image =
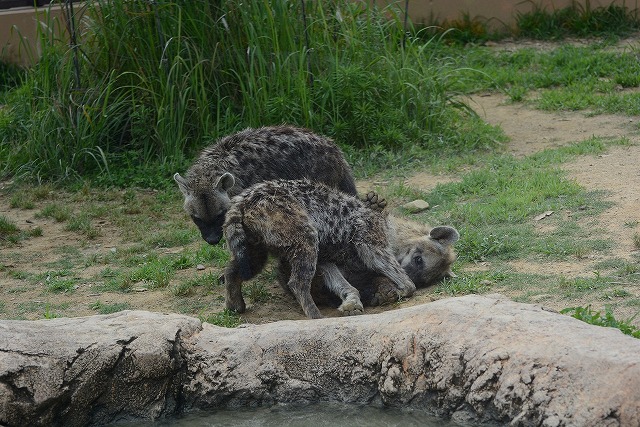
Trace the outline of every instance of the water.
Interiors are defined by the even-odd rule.
[[[417,427],[456,427],[460,425],[449,421],[440,419],[423,411],[418,410],[391,408],[383,408],[335,403],[319,403],[305,406],[279,405],[266,408],[242,408],[230,410],[218,410],[210,412],[201,412],[188,414],[175,418],[153,422],[143,421],[133,423],[119,424],[119,426],[138,427],[277,427],[285,426],[290,427]]]

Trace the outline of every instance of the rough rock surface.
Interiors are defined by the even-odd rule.
[[[104,316],[40,321],[0,321],[0,425],[63,426],[98,425],[134,417],[157,418],[192,409],[324,400],[419,407],[456,420],[490,421],[520,426],[640,426],[640,340],[628,337],[613,329],[591,326],[574,319],[530,305],[515,303],[496,295],[453,298],[379,314],[345,318],[280,322],[229,329],[216,327],[185,316],[133,311]]]

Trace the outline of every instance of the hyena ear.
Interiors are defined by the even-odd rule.
[[[175,173],[173,177],[176,182],[178,185],[180,190],[183,194],[185,196],[189,195],[192,192],[186,179],[182,177],[179,173]]]
[[[460,236],[458,232],[455,228],[447,226],[440,226],[433,228],[430,232],[429,237],[433,239],[437,240],[444,244],[452,245],[459,240]]]
[[[233,187],[235,183],[235,179],[233,175],[231,173],[227,172],[226,172],[218,178],[217,182],[216,180],[215,188],[221,191],[222,191],[226,192]]]

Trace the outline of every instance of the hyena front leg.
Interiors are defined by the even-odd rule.
[[[364,313],[363,305],[361,301],[359,291],[346,280],[335,264],[331,263],[327,263],[318,265],[318,269],[322,275],[325,287],[340,298],[342,303],[337,309],[345,315],[356,315]]]
[[[370,244],[357,244],[356,250],[362,261],[368,268],[381,275],[388,277],[395,285],[398,290],[400,297],[407,297],[412,295],[416,289],[415,285],[407,275],[395,258],[391,251],[385,248],[381,248]]]
[[[241,271],[240,265],[234,256],[226,267],[224,274],[224,281],[226,294],[225,301],[225,305],[227,309],[234,311],[238,313],[243,313],[246,309],[246,305],[242,295],[241,286],[243,282],[250,279],[259,273],[263,268],[267,260],[268,254],[265,250],[253,250],[249,249],[250,276],[244,278],[242,273],[246,274],[246,271]]]

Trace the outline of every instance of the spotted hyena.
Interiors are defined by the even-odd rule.
[[[283,125],[270,127],[249,128],[235,134],[224,137],[202,151],[199,157],[188,170],[185,177],[176,172],[174,178],[184,196],[184,208],[199,229],[204,240],[213,245],[218,243],[222,236],[222,226],[231,198],[250,186],[263,181],[277,179],[300,179],[305,178],[320,182],[352,195],[357,193],[351,169],[339,147],[329,138],[318,135],[306,129]]]
[[[388,236],[389,231],[386,216],[369,208],[357,198],[331,188],[323,184],[304,180],[274,180],[255,185],[233,199],[227,213],[224,225],[224,235],[231,253],[231,260],[225,270],[226,307],[239,313],[246,309],[240,286],[262,270],[269,254],[274,255],[291,270],[286,286],[294,294],[309,319],[322,317],[311,295],[311,282],[317,270],[324,278],[326,287],[343,298],[343,304],[361,306],[358,291],[343,278],[339,269],[350,271],[365,270],[389,279],[400,296],[410,296],[416,287],[396,260],[390,248]]]
[[[457,258],[453,246],[459,239],[459,233],[455,228],[448,226],[438,226],[433,228],[428,225],[389,215],[389,238],[392,250],[396,259],[417,288],[423,288],[433,285],[446,278],[455,276],[451,269],[452,265]],[[394,287],[386,277],[373,274],[369,271],[343,270],[343,275],[348,282],[359,290],[361,296],[361,300],[365,306],[374,306],[396,301],[398,297]]]
[[[451,269],[456,256],[453,246],[459,238],[459,233],[455,228],[447,226],[429,227],[428,225],[389,215],[387,222],[389,227],[387,235],[395,258],[417,288],[424,288],[435,284],[445,278],[455,276]],[[360,314],[358,308],[344,304],[345,295],[351,295],[353,286],[357,289],[363,306],[375,306],[397,301],[400,296],[395,285],[386,277],[359,265],[353,265],[339,268],[339,276],[334,272],[321,270],[314,278],[311,291],[313,299],[318,303],[326,305],[337,305],[342,303],[340,310],[346,314]],[[290,267],[282,261],[278,267],[278,278],[281,285],[285,286],[290,276]]]

